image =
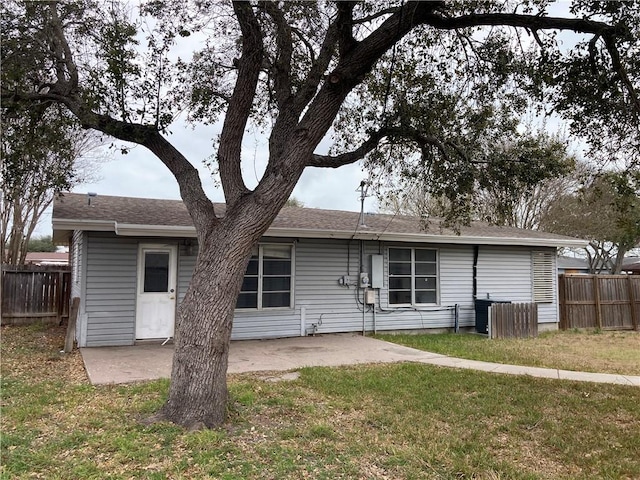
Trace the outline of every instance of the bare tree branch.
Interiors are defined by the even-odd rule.
[[[337,2],[338,14],[338,39],[339,53],[341,57],[350,51],[357,43],[357,42],[353,36],[353,10],[356,4],[354,2],[346,1]]]
[[[198,171],[154,126],[129,123],[116,120],[104,115],[100,115],[72,105],[71,109],[80,120],[85,128],[92,128],[124,141],[137,143],[147,148],[157,156],[171,172],[175,178],[179,186],[181,196],[199,232],[206,232],[216,224],[214,207],[203,190]]]

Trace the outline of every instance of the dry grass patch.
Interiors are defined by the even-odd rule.
[[[379,335],[377,338],[436,353],[462,358],[500,363],[561,369],[565,370],[595,372],[628,375],[640,375],[640,331],[609,331],[577,330],[575,331],[560,331],[543,333],[538,338],[526,339],[488,339],[483,336],[472,334]]]

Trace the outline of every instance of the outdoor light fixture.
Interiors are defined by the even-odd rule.
[[[183,244],[185,248],[185,252],[187,256],[192,256],[194,253],[194,247],[193,243],[191,239],[185,239],[183,243]]]

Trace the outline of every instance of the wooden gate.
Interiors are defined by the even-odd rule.
[[[2,285],[1,314],[2,324],[26,324],[47,321],[54,322],[60,322],[68,317],[69,313],[70,285],[70,270],[65,267],[29,267],[2,266]]]
[[[633,329],[638,330],[640,323],[640,276],[634,275],[559,275],[560,328],[564,330],[574,328],[594,328],[618,330]]]

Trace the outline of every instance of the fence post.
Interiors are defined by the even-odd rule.
[[[63,272],[58,272],[58,277],[57,282],[58,282],[56,295],[57,317],[57,321],[60,326],[62,323],[62,315],[64,307],[63,288]]]
[[[601,303],[599,283],[598,276],[593,274],[593,283],[595,300],[596,316],[596,320],[597,328],[602,329],[602,320]]]
[[[634,287],[632,281],[632,275],[628,275],[627,278],[628,291],[631,310],[632,323],[634,330],[638,330],[638,320],[636,308],[636,303],[634,291]]]
[[[568,326],[567,325],[568,319],[566,303],[566,283],[565,274],[558,275],[558,285],[559,307],[559,328],[562,330],[567,330]]]
[[[74,340],[75,340],[76,325],[79,309],[80,297],[74,297],[72,301],[71,306],[69,313],[69,317],[65,339],[64,350],[65,353],[70,353],[73,349]]]
[[[488,338],[490,339],[494,338],[492,328],[494,320],[493,321],[493,316],[492,307],[490,304],[488,307],[488,323],[487,327],[488,331]]]

